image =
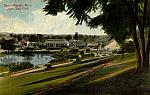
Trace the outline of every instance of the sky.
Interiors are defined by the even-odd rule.
[[[43,11],[43,9],[46,4],[46,3],[41,0],[0,0],[0,33],[5,32],[14,33],[35,34],[33,33],[40,34],[57,34],[55,35],[64,34],[75,34],[75,32],[78,32],[79,34],[92,35],[105,35],[104,31],[99,27],[100,28],[95,29],[91,29],[84,24],[76,26],[76,20],[73,19],[68,16],[65,12],[61,13],[60,12],[57,16],[45,15],[47,13]],[[91,13],[91,15],[96,15],[93,13]]]

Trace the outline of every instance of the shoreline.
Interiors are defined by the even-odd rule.
[[[22,71],[14,72],[14,74],[11,74],[7,76],[1,77],[0,78],[1,79],[8,77],[16,77],[17,76],[26,74],[35,72],[43,70],[47,68],[48,67],[44,66],[44,64],[38,64],[42,67],[35,69],[28,70],[30,69]],[[61,64],[55,65],[53,65],[52,68],[56,68],[65,66],[70,65],[75,63],[73,62],[70,62]],[[102,57],[94,57],[92,58],[91,58],[83,60],[82,61],[90,60],[92,61],[99,60],[97,59]],[[96,60],[91,60],[93,59],[94,59]],[[36,66],[38,66],[37,64]],[[8,73],[9,73],[9,72],[8,71]]]

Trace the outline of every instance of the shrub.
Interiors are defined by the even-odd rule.
[[[9,70],[12,72],[23,70],[30,68],[33,68],[35,66],[29,62],[21,62],[19,63],[13,63],[9,64]]]
[[[92,53],[90,54],[86,54],[82,55],[82,59],[90,58],[96,56]]]
[[[40,68],[40,66],[36,66],[34,67],[35,69]]]
[[[76,61],[76,62],[80,62],[81,60],[81,58],[77,58]]]
[[[89,47],[87,50],[86,48],[86,52],[90,52],[90,51]]]
[[[70,59],[74,59],[78,58],[78,55],[77,54],[69,54],[65,57]]]
[[[49,62],[51,65],[55,65],[65,63],[69,62],[69,59],[54,59]]]
[[[79,49],[72,49],[68,52],[74,53],[78,53],[79,51]]]
[[[51,69],[51,67],[52,69],[51,64],[47,64],[46,67],[47,65],[47,69]]]
[[[83,55],[84,55],[84,51],[81,51],[80,54]]]
[[[112,51],[113,54],[117,53],[117,50],[116,49]]]

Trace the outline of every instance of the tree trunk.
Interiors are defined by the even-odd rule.
[[[148,37],[146,50],[146,66],[149,67],[149,57],[150,45],[150,28],[149,26]]]
[[[140,21],[138,11],[139,11],[138,8],[138,3],[140,3],[136,0],[134,0],[135,6],[136,7],[133,7],[129,4],[127,0],[123,0],[123,1],[126,5],[130,13],[133,20],[135,20],[134,23],[136,21],[137,26],[138,25],[140,37],[141,44],[140,51],[141,49],[141,53],[140,55],[138,50],[137,52],[139,54],[137,56],[141,55],[139,56],[141,56],[141,61],[139,60],[141,63],[141,67],[140,65],[141,70],[145,70],[149,69],[149,66],[146,65],[148,65],[147,62],[147,57],[145,56],[147,56],[146,52],[146,48],[145,43],[146,45],[145,40],[144,31],[147,18],[147,7],[148,3],[147,5],[148,0],[144,0],[144,6],[143,19],[144,20]]]
[[[145,46],[146,48],[145,44],[145,40],[144,36],[145,38],[144,31],[147,18],[147,7],[148,3],[147,5],[148,0],[144,0],[144,10],[143,19],[142,26],[140,30],[141,46],[142,44],[141,49],[142,47],[142,66],[144,70],[145,68],[145,70],[149,69],[149,66],[147,66],[147,58],[146,55],[147,57],[146,50]]]
[[[145,43],[144,33],[142,33],[142,30],[140,35],[142,36],[140,36],[141,40],[141,48],[142,60],[142,67],[143,69],[147,69],[148,67],[146,65],[146,56]]]
[[[124,52],[125,54],[124,48],[124,44],[123,42],[122,53],[122,58],[123,60],[125,55]]]
[[[133,20],[133,32],[132,36],[133,34],[133,39],[136,53],[137,61],[137,71],[140,71],[141,69],[141,56],[139,44],[138,39],[136,28],[136,22],[137,21]]]

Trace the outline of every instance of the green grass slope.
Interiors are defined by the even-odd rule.
[[[15,77],[9,77],[2,79],[0,79],[0,95],[36,95],[49,95],[72,94],[79,95],[79,94],[83,95],[88,94],[106,95],[111,94],[115,95],[118,94],[118,95],[122,94],[126,95],[129,90],[130,93],[130,89],[127,88],[133,88],[133,86],[139,87],[139,82],[141,83],[141,82],[140,78],[139,80],[137,78],[139,75],[136,74],[133,69],[136,67],[135,55],[133,54],[126,54],[125,59],[121,59],[121,56],[117,56],[104,59],[100,60],[98,60],[86,63],[80,63],[58,68],[53,68],[52,70],[46,71],[37,72],[24,75],[22,75]],[[138,83],[134,82],[134,80],[138,80],[137,82]],[[145,84],[149,81],[147,79],[147,82],[145,80]],[[105,65],[101,65],[105,63],[107,64]]]

